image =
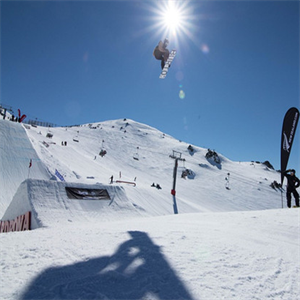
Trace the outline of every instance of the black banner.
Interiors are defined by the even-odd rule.
[[[284,175],[288,162],[291,151],[294,138],[299,118],[299,112],[297,108],[293,107],[288,110],[284,118],[282,130],[281,141],[281,184],[283,183]]]
[[[75,199],[94,200],[110,200],[110,197],[106,189],[93,189],[81,188],[65,187],[66,192],[69,199]]]

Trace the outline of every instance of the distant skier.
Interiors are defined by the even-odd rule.
[[[299,195],[297,191],[296,190],[300,185],[300,181],[295,175],[295,170],[293,169],[289,169],[284,172],[284,175],[287,179],[287,192],[286,190],[287,205],[290,209],[291,205],[291,195],[292,193],[295,199],[296,206],[299,207]]]
[[[167,49],[168,43],[169,45],[169,41],[166,37],[163,43],[161,40],[155,48],[153,52],[154,57],[158,60],[161,60],[161,68],[163,69],[165,65],[165,63],[168,59],[169,55],[169,50]]]

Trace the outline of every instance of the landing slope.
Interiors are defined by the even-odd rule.
[[[50,174],[45,166],[37,154],[30,141],[22,124],[17,123],[5,120],[0,120],[0,196],[0,217],[1,217],[10,203],[21,182],[25,180],[30,174],[30,178],[45,179],[50,179]],[[34,167],[29,169],[30,158]]]

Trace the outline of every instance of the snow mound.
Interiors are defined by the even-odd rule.
[[[85,184],[60,182],[49,180],[40,180],[28,179],[21,183],[11,203],[3,216],[3,220],[10,220],[14,219],[18,216],[30,211],[32,216],[31,225],[31,229],[61,225],[70,222],[88,222],[103,221],[101,222],[123,219],[141,215],[139,209],[129,202],[123,188],[118,186],[95,184],[91,185]],[[99,199],[88,197],[81,199],[70,199],[67,194],[66,187],[84,190],[105,190],[110,198],[103,199]]]

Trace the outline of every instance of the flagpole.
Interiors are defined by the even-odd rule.
[[[282,128],[281,139],[281,169],[280,167],[281,173],[281,188],[283,188],[284,174],[285,171],[287,167],[289,158],[291,151],[294,138],[299,118],[299,110],[295,107],[291,107],[286,113],[284,117]],[[283,193],[281,193],[282,201],[282,209],[283,207]]]

